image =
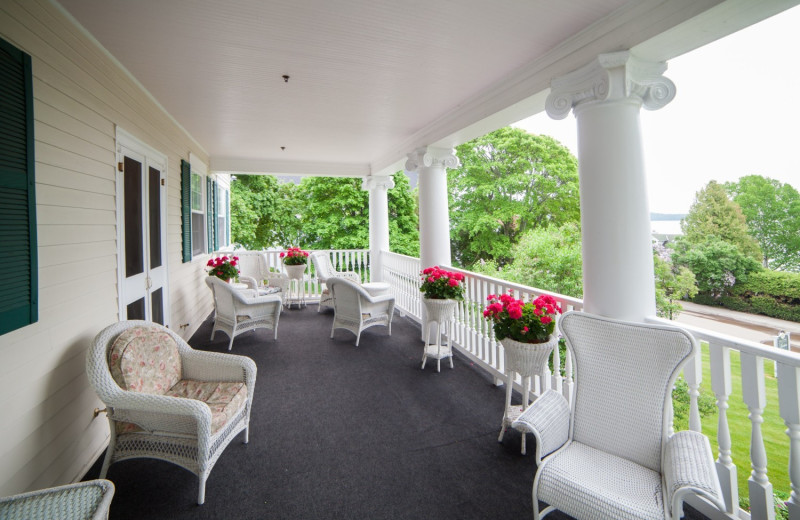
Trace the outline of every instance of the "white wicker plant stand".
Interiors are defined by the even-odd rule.
[[[525,343],[507,338],[500,340],[505,352],[505,368],[507,377],[506,386],[506,396],[504,412],[498,442],[502,442],[506,430],[529,406],[531,385],[534,376],[539,375],[543,382],[545,375],[544,369],[551,354],[558,343],[558,338],[552,334],[545,343]],[[520,377],[522,384],[522,400],[520,405],[512,405],[513,386],[517,373]],[[521,444],[521,453],[526,455],[526,440],[525,429],[519,429],[522,433]]]
[[[450,299],[434,299],[422,298],[427,312],[427,317],[423,331],[426,341],[423,352],[421,369],[424,369],[428,358],[437,359],[437,372],[440,372],[441,360],[449,358],[451,370],[453,368],[452,351],[452,336],[455,312],[458,301]],[[431,328],[435,324],[437,328],[435,343],[430,343]],[[446,344],[442,343],[442,334],[446,334]]]
[[[82,520],[102,520],[108,518],[110,505],[114,494],[114,486],[112,482],[104,479],[98,479],[89,481],[66,485],[24,493],[7,497],[0,498],[0,517],[4,520],[50,520],[59,519]]]
[[[283,264],[289,279],[290,284],[287,296],[287,304],[290,308],[292,304],[297,304],[298,308],[305,306],[305,293],[304,274],[308,264],[290,265]]]

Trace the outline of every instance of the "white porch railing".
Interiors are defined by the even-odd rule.
[[[336,250],[308,250],[309,253],[320,251],[328,253],[335,270],[342,271],[353,271],[359,274],[363,283],[370,280],[370,251],[359,249],[346,250],[341,248]],[[317,279],[313,263],[309,260],[304,279],[305,289],[305,300],[313,302],[319,300],[321,293],[321,288]],[[280,254],[286,250],[278,249],[258,251],[265,255],[268,268],[277,272],[284,272]],[[215,255],[236,255],[237,251],[223,251],[215,252]]]
[[[766,399],[764,371],[764,359],[777,362],[779,407],[781,416],[787,426],[791,496],[787,504],[791,520],[800,520],[800,355],[699,328],[680,324],[700,341],[708,343],[710,351],[710,368],[712,388],[717,398],[718,418],[718,449],[717,467],[728,511],[727,516],[717,513],[700,500],[692,501],[692,505],[711,518],[746,518],[769,520],[775,519],[772,485],[767,476],[767,456],[761,430]],[[501,383],[504,370],[504,355],[502,345],[497,342],[489,324],[481,315],[488,295],[512,291],[518,299],[531,300],[541,294],[550,294],[557,299],[564,310],[583,310],[583,301],[463,270],[442,266],[465,275],[466,294],[457,311],[453,337],[454,347]],[[741,357],[742,397],[750,412],[751,431],[749,452],[752,470],[749,485],[750,514],[739,509],[737,471],[731,456],[732,443],[727,412],[732,391],[730,352],[737,351]],[[392,285],[398,308],[417,321],[422,321],[420,259],[383,251],[383,280]],[[548,387],[558,390],[569,399],[574,382],[570,358],[563,360],[556,349],[553,355],[553,371],[542,381],[537,381],[537,394]],[[702,431],[698,402],[703,370],[703,358],[699,356],[685,368],[684,375],[690,390],[690,430]],[[653,323],[675,323],[654,317],[646,320]],[[565,369],[562,377],[559,369],[563,363]]]

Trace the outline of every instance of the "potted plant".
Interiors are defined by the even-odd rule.
[[[280,255],[285,268],[290,278],[300,280],[302,277],[307,265],[309,253],[300,249],[299,247],[289,247],[285,252],[281,252]]]
[[[453,318],[454,310],[458,300],[463,300],[464,290],[463,282],[465,277],[462,273],[450,272],[435,266],[421,270],[422,285],[419,290],[424,294],[423,301],[428,312],[428,320],[433,321],[447,321]]]
[[[513,367],[528,366],[528,373],[541,372],[550,354],[558,343],[558,338],[554,333],[557,315],[563,312],[554,297],[547,295],[541,295],[531,302],[514,298],[511,291],[507,294],[487,296],[489,303],[483,312],[484,316],[492,322],[495,336],[502,344],[506,352],[506,364]]]
[[[234,278],[238,276],[239,271],[237,267],[239,259],[237,256],[230,256],[225,255],[220,257],[212,258],[207,262],[208,272],[209,276],[215,276],[220,279],[229,283]]]

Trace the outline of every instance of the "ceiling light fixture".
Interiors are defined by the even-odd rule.
[[[283,152],[285,150],[285,146],[282,146],[280,147]]]
[[[290,76],[285,74],[282,77],[285,83],[288,83]]]

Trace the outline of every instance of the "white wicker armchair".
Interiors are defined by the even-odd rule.
[[[193,350],[181,337],[161,325],[142,321],[122,321],[106,327],[96,337],[87,354],[87,375],[90,383],[105,406],[110,428],[110,440],[99,478],[105,478],[110,464],[132,458],[156,458],[182,466],[199,477],[198,505],[204,502],[206,480],[218,457],[238,433],[244,431],[244,442],[248,443],[250,414],[256,375],[256,364],[248,357]]]
[[[285,301],[290,281],[288,277],[285,273],[270,271],[266,257],[263,252],[255,251],[238,251],[234,253],[239,259],[240,281],[244,281],[241,277],[249,277],[255,280],[256,284],[255,288],[260,295],[272,294],[278,292],[284,302]]]
[[[211,337],[212,341],[216,332],[221,331],[228,335],[230,339],[228,349],[231,350],[234,338],[242,333],[259,328],[274,329],[274,339],[277,339],[279,318],[282,307],[282,298],[276,294],[257,296],[255,292],[249,289],[241,290],[213,276],[207,276],[205,281],[213,293],[215,308],[214,324],[212,330]],[[240,275],[240,279],[250,286],[256,283],[253,279]]]
[[[108,518],[110,507],[114,492],[113,482],[103,479],[89,481],[59,486],[0,498],[0,517],[4,520],[55,520],[59,519],[82,520],[103,520]]]
[[[311,254],[310,257],[315,270],[316,277],[320,284],[325,284],[326,288],[321,290],[320,300],[318,308],[319,313],[324,306],[333,307],[333,298],[327,283],[328,279],[333,278],[344,278],[358,284],[362,281],[358,273],[350,271],[336,271],[333,266],[328,252],[319,251]]]
[[[391,323],[393,315],[395,300],[394,295],[371,296],[363,287],[345,278],[329,278],[327,284],[333,297],[334,317],[331,333],[333,339],[335,329],[344,328],[356,334],[356,346],[359,345],[361,331],[371,327],[381,325],[387,326],[389,335],[391,335]]]
[[[574,401],[571,410],[563,396],[549,389],[514,422],[514,427],[528,429],[537,439],[536,458],[540,461],[532,490],[534,518],[539,519],[539,500],[548,504],[541,515],[557,510],[579,519],[679,519],[683,513],[683,500],[690,494],[699,494],[724,511],[724,505],[708,439],[699,432],[683,431],[669,435],[672,421],[671,390],[682,367],[693,355],[699,355],[696,341],[689,333],[675,327],[625,322],[582,313],[570,312],[563,315],[558,324],[574,359],[575,379]]]

